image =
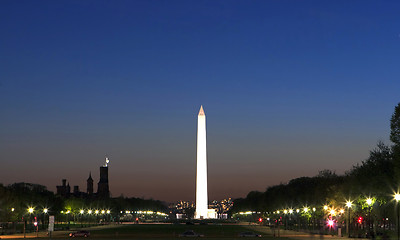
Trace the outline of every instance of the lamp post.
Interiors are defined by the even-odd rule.
[[[373,199],[369,197],[369,198],[366,199],[366,202],[369,207],[369,213],[368,220],[369,218],[368,225],[368,232],[369,230],[368,234],[371,234],[371,225],[373,225],[372,222],[372,217],[371,215],[372,211]]]
[[[45,229],[46,221],[46,215],[47,215],[49,210],[47,209],[49,208],[43,208],[43,216],[42,229]]]
[[[346,204],[347,209],[348,207],[348,215],[346,227],[346,231],[349,238],[350,236],[350,211],[352,206],[352,202],[351,201],[347,201]]]
[[[305,223],[306,231],[308,231],[308,214],[307,214],[309,210],[309,208],[308,207],[304,207],[303,210],[305,214],[304,213],[305,219]]]
[[[398,193],[397,192],[394,196],[394,200],[395,198],[397,205],[396,203],[397,211],[397,239],[400,240],[400,213],[399,203],[400,199],[400,194]]]
[[[34,208],[33,207],[29,207],[27,210],[30,216],[34,211]],[[24,238],[26,238],[26,219],[24,219],[24,230],[23,228],[24,234]]]

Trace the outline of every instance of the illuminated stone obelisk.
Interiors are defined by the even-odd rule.
[[[207,164],[206,141],[206,119],[204,111],[202,105],[198,115],[197,138],[197,163],[196,186],[196,204],[195,219],[203,219],[208,218],[208,203],[207,180]]]

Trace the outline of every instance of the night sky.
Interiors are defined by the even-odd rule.
[[[390,118],[395,106],[400,102],[400,1],[284,1],[233,1],[154,1],[150,0],[136,1],[35,1],[1,0],[0,9],[0,183],[31,182],[45,185],[53,192],[65,177],[72,186],[79,185],[81,191],[86,191],[86,180],[91,172],[97,188],[100,167],[106,154],[110,157],[109,176],[112,196],[144,197],[167,201],[195,200],[195,180],[197,115],[200,105],[204,106],[207,122],[209,200],[242,197],[252,190],[264,191],[268,187],[297,177],[317,175],[320,170],[329,169],[341,174],[366,158],[379,140],[389,144]]]

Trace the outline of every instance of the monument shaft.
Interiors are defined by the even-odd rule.
[[[206,119],[204,111],[202,105],[201,107],[198,116],[197,142],[197,163],[196,186],[196,209],[195,218],[200,219],[208,217],[208,203],[207,180],[207,164],[206,141]]]

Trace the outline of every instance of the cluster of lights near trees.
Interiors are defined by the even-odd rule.
[[[296,207],[280,209],[270,212],[264,212],[250,211],[240,212],[233,214],[234,218],[246,217],[253,216],[254,221],[258,219],[260,223],[265,220],[277,224],[281,221],[283,225],[284,220],[291,216],[296,216],[308,219],[316,217],[321,217],[321,220],[325,221],[326,225],[330,229],[335,227],[339,219],[341,220],[341,226],[346,226],[346,231],[349,235],[349,225],[351,225],[350,218],[350,212],[354,209],[358,208],[358,212],[364,211],[368,217],[368,221],[361,216],[356,217],[358,225],[366,224],[366,230],[370,230],[373,225],[372,210],[374,206],[378,207],[384,205],[381,203],[376,205],[377,199],[373,196],[354,201],[348,200],[339,206],[327,205],[329,204],[317,207],[306,206],[295,208]],[[394,193],[392,200],[396,203],[397,213],[397,239],[400,239],[400,199],[400,193]],[[386,220],[390,220],[387,217]]]

